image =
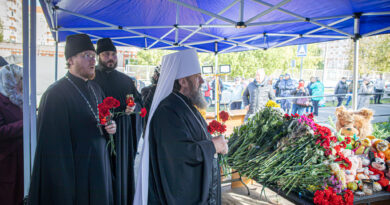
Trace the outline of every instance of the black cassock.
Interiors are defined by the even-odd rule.
[[[101,135],[97,125],[96,119],[88,105],[74,86],[64,77],[50,86],[42,96],[39,108],[37,123],[37,133],[38,139],[32,176],[29,197],[29,203],[33,205],[60,205],[79,204],[108,205],[113,204],[112,182],[110,164],[109,153],[106,148],[107,141],[105,136]],[[104,94],[98,85],[91,81],[85,81],[67,72],[67,75],[89,101],[95,113],[97,112],[97,104],[102,101]],[[96,99],[93,93],[92,88],[96,95]]]
[[[114,193],[114,200],[116,205],[128,205],[132,203],[135,190],[134,169],[134,161],[137,150],[138,139],[139,139],[142,133],[142,118],[137,114],[132,114],[131,116],[123,115],[114,119],[117,124],[117,131],[115,135],[116,156],[113,157],[113,173],[114,177],[113,181]],[[141,97],[135,87],[134,82],[129,76],[115,70],[107,72],[100,66],[97,66],[96,71],[96,75],[94,81],[98,83],[103,90],[106,96],[110,96],[115,98],[120,101],[120,107],[115,109],[115,112],[124,112],[126,108],[126,97],[128,94],[132,94],[137,104],[134,112],[139,112],[142,106],[142,102]]]
[[[220,175],[217,160],[213,157],[216,151],[211,140],[211,136],[207,131],[207,124],[195,107],[191,105],[189,99],[179,93],[172,93],[160,103],[152,118],[149,137],[150,151],[149,193],[148,204],[175,204],[179,205],[184,204],[221,204],[220,185]]]

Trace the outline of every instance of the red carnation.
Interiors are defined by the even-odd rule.
[[[120,102],[116,99],[112,97],[106,97],[103,101],[103,103],[107,105],[110,109],[112,108],[116,108],[120,106]]]
[[[226,125],[221,125],[219,126],[217,131],[221,134],[224,134],[222,133],[226,132]]]
[[[99,118],[102,118],[110,115],[109,108],[106,104],[102,103],[101,102],[98,106],[99,114]]]
[[[341,148],[346,148],[346,142],[344,141],[340,143]]]
[[[104,117],[105,118],[100,118],[100,123],[101,125],[105,125],[107,123],[107,119]]]
[[[314,118],[313,113],[310,113],[308,116],[308,118],[313,119]]]
[[[210,134],[214,134],[214,132],[219,132],[220,128],[221,129],[220,127],[222,126],[221,123],[215,120],[214,120],[210,122],[207,128]]]
[[[346,143],[349,144],[351,143],[351,137],[345,137]]]
[[[143,118],[146,116],[147,112],[146,108],[142,108],[140,112],[140,116]]]
[[[222,110],[219,114],[219,116],[222,121],[222,122],[226,122],[229,118],[229,114],[227,112],[223,111]]]

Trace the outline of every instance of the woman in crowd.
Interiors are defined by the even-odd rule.
[[[306,107],[308,107],[310,103],[309,98],[298,98],[293,100],[292,114],[296,114],[297,113],[300,115],[302,115]],[[309,92],[307,88],[305,88],[304,83],[305,83],[304,80],[300,80],[297,89],[292,92],[292,95],[296,97],[309,96]]]
[[[22,84],[22,68],[13,64],[7,65],[0,68],[0,200],[1,204],[13,205],[22,204],[23,198],[23,119],[23,114],[22,109],[23,105]]]

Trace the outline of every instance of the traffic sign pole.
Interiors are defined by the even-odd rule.
[[[303,57],[301,57],[301,61],[300,70],[299,80],[303,79],[302,78],[302,74],[303,62]]]

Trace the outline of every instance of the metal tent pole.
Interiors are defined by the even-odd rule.
[[[219,114],[218,116],[219,110],[219,84],[218,67],[218,44],[219,43],[215,42],[215,72],[214,70],[215,76],[215,94],[214,92],[215,98],[215,114],[218,121],[219,121]]]
[[[58,23],[57,12],[58,11],[54,10],[55,25],[56,31],[55,31],[56,36],[54,37],[56,37],[55,42],[55,74],[54,78],[56,82],[58,79],[58,48],[59,36]]]
[[[31,116],[30,123],[30,130],[31,128],[30,137],[31,141],[30,146],[30,159],[31,169],[33,166],[34,158],[37,140],[36,135],[37,135],[36,130],[36,117],[37,119],[36,113],[37,115],[36,108],[37,108],[36,103],[36,0],[30,0],[30,56],[30,84],[31,88],[30,92],[30,118]]]
[[[300,67],[299,80],[302,80],[302,76],[303,64],[303,58],[301,55],[301,62]]]
[[[30,174],[31,170],[30,159],[30,127],[29,96],[29,20],[28,22],[29,16],[29,0],[22,0],[22,15],[23,23],[22,21],[23,29],[23,76],[25,76],[23,79],[23,147],[24,169],[24,196],[27,196],[29,188],[30,182]]]
[[[57,81],[58,77],[58,40],[56,40],[55,45],[55,73],[54,80]],[[58,34],[58,31],[57,32]]]
[[[357,109],[358,103],[357,105],[358,99],[358,66],[359,60],[358,62],[359,54],[359,40],[360,36],[359,27],[360,19],[360,15],[356,14],[355,13],[354,20],[354,32],[355,36],[353,40],[354,40],[354,58],[353,77],[353,84],[352,103],[352,108],[353,110],[357,110]]]

